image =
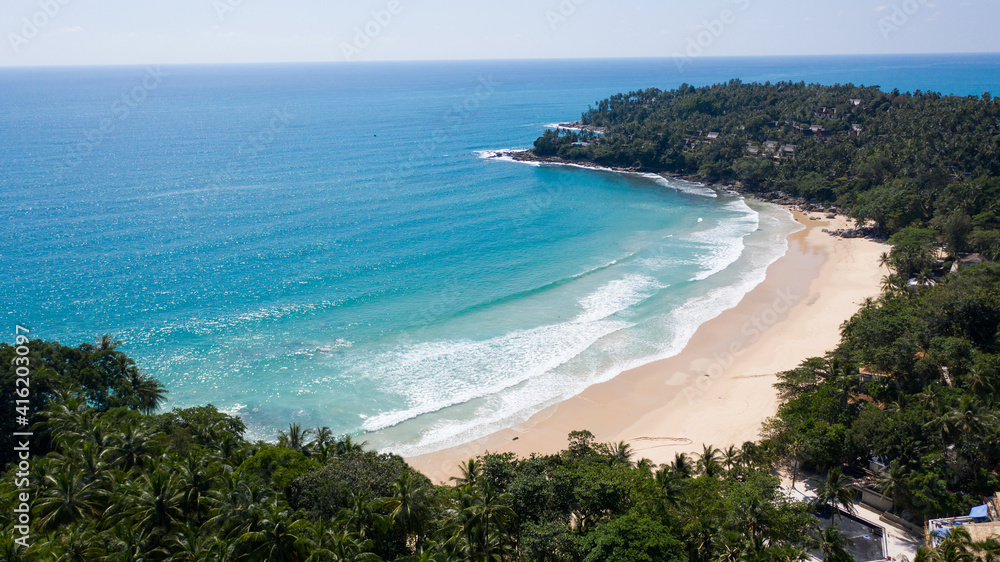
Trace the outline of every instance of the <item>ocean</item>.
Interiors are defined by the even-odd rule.
[[[251,438],[272,439],[291,422],[356,435],[378,447],[407,455],[433,451],[488,434],[637,365],[678,353],[699,325],[736,304],[786,250],[785,237],[798,227],[783,210],[683,181],[568,167],[534,166],[483,158],[489,150],[529,147],[550,123],[576,120],[589,105],[619,92],[741,80],[845,83],[970,95],[1000,91],[1000,56],[994,55],[696,59],[681,72],[670,59],[0,69],[0,190],[4,204],[0,298],[12,341],[15,322],[28,326],[39,337],[76,345],[110,332],[142,367],[169,388],[168,408],[210,404],[245,419]]]

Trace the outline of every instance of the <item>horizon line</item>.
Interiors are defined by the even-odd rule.
[[[266,66],[291,65],[341,65],[409,63],[535,62],[640,60],[673,60],[674,56],[658,56],[607,57],[545,57],[499,58],[435,59],[385,59],[348,61],[342,60],[304,61],[189,62],[100,63],[84,64],[44,64],[24,65],[0,63],[0,70],[13,69],[68,68],[114,68],[154,66]],[[786,54],[772,55],[714,55],[697,57],[701,59],[775,59],[841,57],[904,57],[937,56],[984,56],[993,55],[1000,56],[1000,51],[966,52],[879,53],[835,53],[791,55]]]

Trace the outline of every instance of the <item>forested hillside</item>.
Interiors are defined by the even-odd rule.
[[[747,190],[762,192],[778,191],[844,207],[853,218],[873,222],[888,235],[908,226],[930,226],[942,232],[950,229],[964,232],[962,250],[980,251],[995,259],[1000,255],[1000,106],[988,93],[979,97],[956,97],[927,92],[885,92],[873,87],[807,85],[803,83],[749,84],[733,81],[726,84],[700,88],[684,85],[670,92],[653,89],[617,95],[601,102],[582,115],[585,131],[549,130],[534,143],[536,156],[589,161],[608,166],[638,168],[682,174],[698,174],[709,181],[737,183]]]

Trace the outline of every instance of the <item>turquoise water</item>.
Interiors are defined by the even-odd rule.
[[[421,63],[200,67],[43,69],[0,69],[0,185],[5,211],[0,298],[9,323],[27,323],[38,336],[75,344],[109,331],[124,341],[123,348],[170,388],[171,407],[210,403],[245,418],[254,437],[271,438],[290,422],[367,435],[375,444],[405,453],[424,452],[483,435],[634,365],[678,352],[700,323],[730,307],[763,278],[763,269],[785,252],[784,236],[795,227],[784,212],[683,182],[565,167],[538,167],[481,158],[483,150],[528,147],[548,123],[576,119],[589,104],[621,91],[741,79],[876,83],[886,88],[937,90],[964,95],[1000,90],[1000,60],[994,55],[935,57],[701,59],[681,75],[670,60]]]

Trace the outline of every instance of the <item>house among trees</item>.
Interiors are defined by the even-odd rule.
[[[1000,491],[993,498],[982,505],[972,508],[969,515],[928,520],[925,535],[928,546],[935,548],[942,542],[950,537],[955,528],[963,528],[968,532],[973,543],[981,543],[991,539],[1000,540]]]
[[[717,132],[713,131],[714,132],[709,132],[706,137],[708,141],[713,141],[719,138],[721,132]]]

